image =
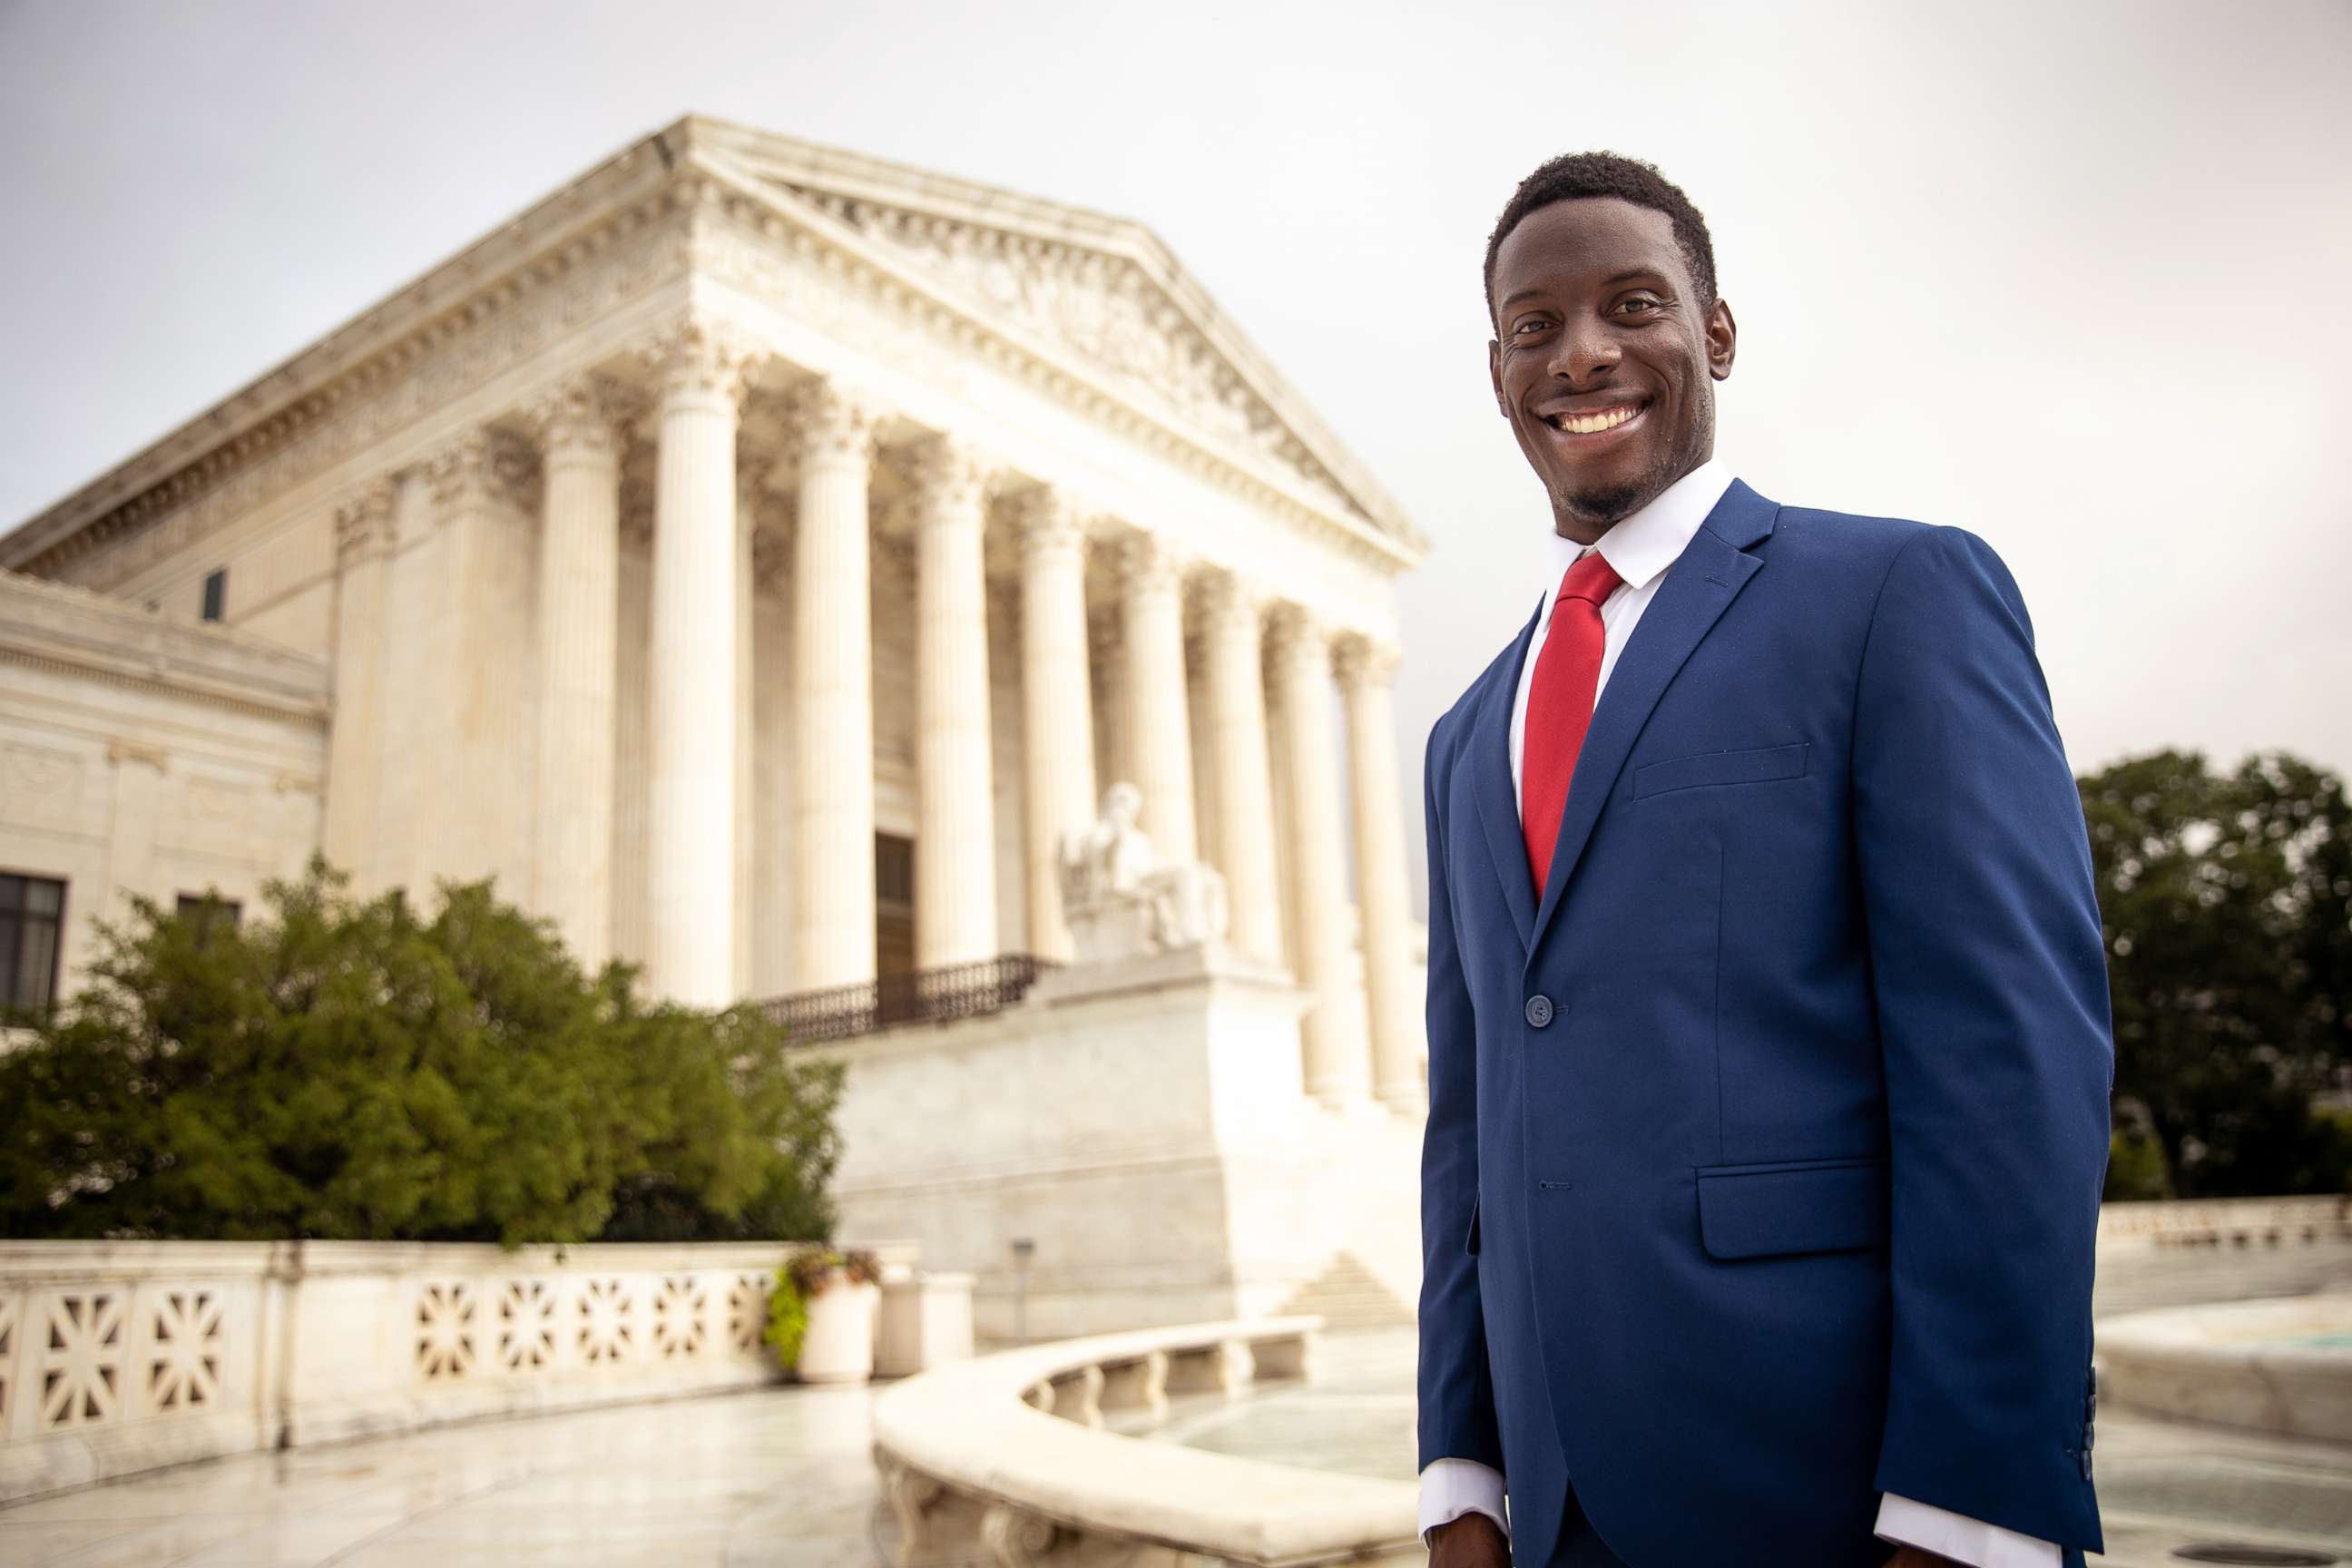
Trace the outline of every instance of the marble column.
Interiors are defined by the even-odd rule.
[[[737,475],[736,529],[736,586],[737,721],[733,795],[735,812],[733,883],[735,937],[731,963],[733,990],[737,995],[750,994],[753,986],[756,858],[755,849],[756,663],[754,657],[755,599],[754,545],[766,476],[758,465],[741,465]]]
[[[1348,913],[1340,828],[1340,801],[1331,712],[1331,665],[1327,632],[1312,616],[1296,605],[1284,604],[1275,616],[1272,650],[1288,763],[1289,787],[1285,810],[1298,942],[1291,960],[1296,977],[1316,998],[1302,1022],[1305,1088],[1309,1094],[1332,1106],[1364,1099],[1369,1084],[1368,1062],[1356,1025],[1348,965]]]
[[[339,509],[336,521],[337,568],[332,674],[333,695],[322,849],[330,862],[352,875],[353,891],[365,898],[379,889],[377,809],[385,708],[382,686],[386,659],[388,558],[397,488],[389,477],[372,483]]]
[[[918,834],[915,849],[917,967],[923,969],[982,961],[997,954],[991,700],[983,546],[986,518],[986,463],[977,452],[951,437],[934,437],[923,443],[916,464]]]
[[[1142,798],[1139,825],[1164,861],[1190,861],[1197,856],[1182,619],[1181,561],[1163,537],[1138,532],[1125,541],[1119,560],[1127,681],[1128,760]]]
[[[802,402],[802,454],[793,589],[793,659],[794,735],[796,883],[794,991],[872,981],[877,973],[871,572],[868,496],[876,416],[862,400],[833,383],[821,384]]]
[[[438,602],[434,605],[436,634],[419,654],[421,677],[428,682],[427,742],[432,750],[431,785],[420,799],[419,836],[428,847],[413,895],[427,898],[435,876],[470,880],[495,877],[499,898],[528,900],[533,886],[530,776],[537,736],[530,715],[536,693],[537,634],[529,623],[536,605],[533,513],[538,464],[530,449],[506,429],[476,428],[454,440],[429,464],[436,516]]]
[[[732,1000],[738,703],[736,443],[739,408],[750,357],[746,347],[698,321],[670,333],[656,352],[660,402],[651,591],[647,984],[654,995],[696,1007],[719,1007]]]
[[[540,542],[538,631],[540,650],[534,871],[535,907],[553,921],[574,958],[593,974],[611,957],[615,780],[620,465],[625,412],[597,377],[569,377],[534,411],[542,446],[543,511]]]
[[[1097,795],[1086,584],[1086,532],[1066,493],[1043,486],[1023,497],[1016,510],[1022,563],[1022,639],[1028,951],[1038,956],[1067,963],[1075,950],[1063,910],[1059,872],[1060,849],[1066,835],[1084,831],[1096,817]]]
[[[1375,1097],[1393,1109],[1410,1113],[1426,1110],[1418,1058],[1423,1030],[1421,987],[1411,971],[1408,896],[1393,696],[1398,649],[1360,635],[1341,638],[1335,665],[1347,711],[1351,795],[1354,804],[1355,849],[1372,1077]]]
[[[1218,866],[1227,882],[1231,917],[1230,942],[1238,952],[1273,963],[1282,957],[1280,892],[1276,875],[1274,812],[1262,671],[1261,595],[1237,574],[1227,571],[1210,578],[1204,597],[1204,648],[1214,772],[1210,810],[1218,823]]]

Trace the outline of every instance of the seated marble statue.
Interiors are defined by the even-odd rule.
[[[1087,830],[1066,835],[1059,858],[1064,906],[1079,962],[1090,962],[1221,942],[1226,933],[1228,918],[1225,885],[1221,872],[1199,861],[1164,862],[1136,821],[1141,806],[1140,792],[1122,780],[1105,792],[1097,822]]]

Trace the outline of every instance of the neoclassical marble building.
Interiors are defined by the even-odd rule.
[[[245,895],[320,847],[366,891],[479,875],[554,921],[583,960],[637,959],[653,992],[699,1005],[793,994],[1019,954],[1066,957],[1055,853],[1118,779],[1140,789],[1142,827],[1163,856],[1206,860],[1226,879],[1233,949],[1296,982],[1303,1091],[1319,1106],[1420,1112],[1422,956],[1407,892],[1394,584],[1429,542],[1144,226],[1003,190],[693,116],[630,146],[0,541],[0,872],[67,881],[66,980],[118,888]],[[210,795],[212,816],[162,808],[185,791]],[[91,647],[167,647],[95,668]]]

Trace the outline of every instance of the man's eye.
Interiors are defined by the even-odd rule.
[[[1662,301],[1651,296],[1635,296],[1620,302],[1619,309],[1629,313],[1635,313],[1662,308]]]
[[[1514,326],[1514,335],[1522,335],[1528,332],[1543,329],[1549,323],[1539,319],[1520,321]]]

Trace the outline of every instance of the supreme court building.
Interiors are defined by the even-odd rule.
[[[1423,1076],[1422,929],[1408,906],[1394,584],[1428,542],[1145,227],[1134,222],[693,116],[629,147],[0,540],[0,976],[17,1001],[72,988],[123,891],[251,900],[320,848],[365,893],[480,877],[554,922],[581,961],[637,960],[652,993],[705,1007],[755,996],[812,1019],[863,996],[866,1021],[829,1041],[853,1066],[839,1184],[845,1235],[922,1237],[926,1259],[978,1271],[985,1327],[1013,1234],[1034,1240],[1030,1327],[1079,1329],[1277,1306],[1335,1269],[1410,1302]],[[1153,850],[1223,874],[1231,953],[1037,1004],[1027,979],[1072,957],[1056,857],[1117,780],[1132,782]],[[983,1004],[960,1022],[893,1022],[872,1000],[924,977]],[[1167,1227],[1129,1239],[1139,1208]]]

